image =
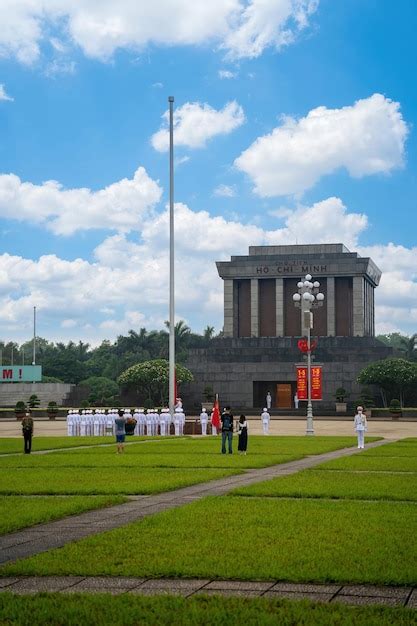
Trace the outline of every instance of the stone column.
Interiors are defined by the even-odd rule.
[[[334,277],[327,277],[327,293],[326,297],[327,301],[327,336],[336,336],[335,311],[335,281]]]
[[[251,279],[251,337],[259,337],[259,284],[258,279]]]
[[[276,281],[276,336],[280,337],[284,336],[284,283],[282,278],[278,278]]]
[[[233,337],[234,323],[233,288],[233,280],[225,279],[224,282],[224,337]]]
[[[364,336],[365,311],[364,292],[364,278],[361,276],[354,276],[353,279],[353,336]]]

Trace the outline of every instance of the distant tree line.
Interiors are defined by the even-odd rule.
[[[133,365],[155,359],[167,359],[169,355],[169,323],[166,322],[167,330],[149,330],[142,328],[138,331],[129,330],[127,336],[119,335],[115,341],[104,340],[98,347],[94,348],[80,340],[78,343],[71,341],[67,343],[59,342],[55,343],[41,337],[36,337],[36,364],[42,365],[43,382],[61,382],[78,384],[92,377],[100,377],[116,381],[121,373]],[[176,363],[185,363],[189,349],[207,347],[215,336],[214,327],[208,325],[202,334],[195,333],[181,320],[175,325]],[[0,341],[2,364],[31,365],[33,357],[33,343],[30,339],[19,346],[17,343]]]

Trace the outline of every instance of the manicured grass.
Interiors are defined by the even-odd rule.
[[[194,452],[190,454],[175,453],[145,454],[132,453],[130,448],[126,448],[123,455],[117,455],[112,447],[112,454],[91,454],[89,450],[82,454],[68,453],[63,452],[37,456],[33,455],[11,456],[0,458],[0,472],[8,468],[72,468],[77,467],[81,469],[105,467],[116,469],[122,467],[129,468],[148,468],[152,467],[161,468],[257,468],[289,462],[300,458],[300,454],[286,455],[255,454],[244,456],[236,454],[230,455],[222,455],[218,451],[206,454],[198,454]]]
[[[115,437],[37,437],[36,433],[32,440],[32,451],[75,447],[76,446],[86,446],[102,444],[110,444],[115,441]],[[23,437],[17,437],[13,438],[0,438],[0,454],[17,453],[23,453]],[[133,437],[128,439],[137,441],[145,439],[144,437]],[[36,421],[35,426],[36,429]]]
[[[400,457],[392,456],[375,456],[358,454],[356,455],[332,460],[320,465],[320,469],[326,470],[329,469],[333,470],[337,469],[346,470],[373,471],[413,472],[417,472],[417,456],[406,456]],[[416,476],[416,488],[417,486],[417,474]]]
[[[107,494],[152,494],[167,491],[240,473],[240,470],[213,469],[209,468],[189,470],[185,469],[151,468],[140,468],[136,471],[125,467],[87,468],[83,471],[76,467],[62,468],[54,468],[38,468],[30,472],[25,468],[10,469],[7,473],[3,471],[0,486],[0,493],[8,495],[22,495],[37,494],[41,495],[76,494],[94,495]]]
[[[394,500],[417,501],[417,474],[398,474],[337,471],[315,469],[313,470],[305,470],[292,475],[279,477],[268,481],[236,489],[232,493],[232,495],[307,498],[346,498],[354,500]]]
[[[412,443],[411,444],[398,442],[398,443],[387,444],[385,445],[370,449],[365,448],[361,453],[361,456],[381,456],[412,457],[417,456],[417,445]]]
[[[6,534],[29,526],[54,520],[70,515],[77,514],[86,511],[105,507],[125,502],[128,499],[118,496],[95,496],[83,497],[79,496],[61,497],[57,496],[41,497],[4,496],[0,498],[0,534]]]
[[[335,604],[329,605],[304,601],[293,601],[268,598],[240,598],[213,596],[192,597],[187,599],[174,596],[145,597],[132,595],[114,596],[107,594],[88,595],[84,594],[67,595],[55,593],[24,597],[5,593],[0,595],[0,623],[12,626],[44,626],[48,624],[63,626],[136,626],[141,623],[150,626],[236,626],[296,626],[336,625],[341,626],[411,626],[417,623],[417,612],[403,607],[352,607]]]
[[[220,455],[220,438],[209,437],[205,439],[178,439],[143,441],[137,445],[127,446],[123,455],[117,455],[115,445],[103,447],[92,447],[43,455],[0,456],[0,470],[7,468],[65,468],[97,468],[101,467],[116,468],[124,467],[195,468],[258,468],[283,463],[302,458],[307,455],[317,454],[348,446],[355,442],[353,438],[339,438],[319,437],[315,439],[296,437],[271,437],[253,436],[250,441],[249,453],[245,456],[236,454],[230,455]]]
[[[349,582],[383,584],[417,584],[417,569],[415,557],[417,549],[417,535],[410,530],[415,527],[416,504],[406,503],[213,497],[145,518],[139,522],[67,545],[61,548],[1,567],[1,575],[105,575],[185,577],[255,580],[284,580],[298,582]]]

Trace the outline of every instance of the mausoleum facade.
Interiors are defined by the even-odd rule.
[[[293,296],[297,291],[297,283],[308,274],[312,275],[312,281],[320,281],[320,290],[324,295],[323,306],[314,310],[312,335],[317,341],[313,359],[323,367],[323,394],[322,407],[334,406],[334,393],[338,387],[344,387],[352,400],[361,392],[356,380],[361,369],[371,362],[390,355],[392,350],[375,339],[375,320],[374,291],[380,282],[381,272],[372,259],[350,252],[343,244],[319,244],[315,245],[251,246],[248,255],[231,257],[230,261],[217,262],[218,273],[224,284],[224,322],[223,337],[214,340],[208,349],[191,350],[187,366],[193,371],[196,381],[185,391],[189,402],[196,404],[201,403],[204,386],[209,385],[219,394],[222,404],[245,408],[262,408],[267,390],[271,393],[274,407],[280,409],[293,409],[296,386],[296,364],[302,362],[302,356],[298,348],[298,340],[306,334],[302,322],[301,309],[294,306]]]

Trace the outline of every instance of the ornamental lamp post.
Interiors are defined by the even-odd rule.
[[[293,301],[295,306],[301,309],[302,328],[306,331],[307,337],[307,391],[308,395],[307,410],[307,426],[306,435],[314,435],[313,414],[311,395],[311,330],[313,327],[313,314],[311,309],[319,307],[323,305],[324,298],[324,294],[320,292],[320,283],[317,281],[312,282],[312,276],[308,273],[304,279],[297,282],[298,292],[293,294]]]

